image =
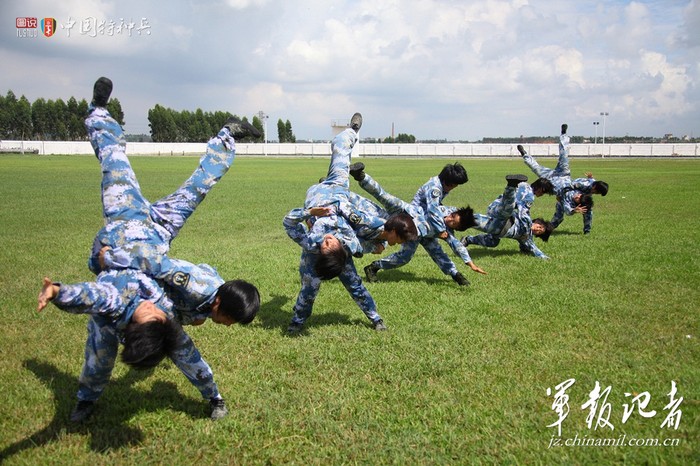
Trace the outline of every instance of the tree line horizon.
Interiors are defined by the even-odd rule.
[[[83,122],[90,104],[84,99],[78,100],[72,96],[67,100],[38,98],[32,103],[23,95],[19,98],[9,89],[5,96],[0,96],[0,139],[19,140],[70,141],[82,141],[87,139]],[[198,108],[194,111],[184,110],[179,111],[157,104],[148,111],[150,134],[125,134],[128,142],[205,142],[223,126],[227,119],[235,115],[227,111],[205,112]],[[558,143],[558,136],[485,137],[477,141],[436,139],[418,140],[413,134],[399,133],[396,137],[374,138],[361,138],[364,143],[449,143],[534,144]],[[679,138],[667,135],[662,138],[626,135],[622,137],[606,136],[606,143],[650,143],[681,142]],[[297,143],[290,120],[283,121],[280,117],[277,123],[278,143]],[[250,121],[246,116],[238,116],[243,120],[248,121],[263,134],[258,138],[244,138],[239,142],[252,143],[265,143],[263,121],[255,114]],[[124,113],[118,98],[111,98],[106,106],[113,117],[124,127]],[[572,143],[590,143],[593,137],[570,135]],[[683,142],[699,142],[700,138],[684,138]]]

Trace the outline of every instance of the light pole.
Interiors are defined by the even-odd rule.
[[[606,117],[610,114],[607,112],[601,112],[600,114],[603,118],[603,126],[602,143],[605,144],[606,126]]]
[[[595,121],[593,123],[595,130],[595,134],[594,145],[597,145],[598,129],[598,125],[599,127],[600,123],[601,122]]]
[[[258,112],[258,116],[260,120],[261,120],[263,124],[264,140],[264,155],[267,156],[267,141],[268,137],[267,132],[267,119],[270,117],[266,114],[265,114],[262,110]]]

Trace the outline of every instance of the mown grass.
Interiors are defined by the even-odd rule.
[[[575,176],[588,170],[611,184],[609,196],[597,197],[592,235],[583,237],[581,217],[568,217],[548,243],[537,243],[553,260],[545,262],[519,254],[516,242],[504,239],[498,249],[469,249],[476,263],[490,273],[482,277],[460,266],[473,285],[462,289],[442,275],[422,249],[406,268],[380,273],[381,282],[368,285],[390,330],[375,333],[337,280],[324,284],[303,337],[289,338],[284,334],[298,290],[299,248],[286,237],[280,222],[287,211],[302,204],[306,189],[327,170],[327,159],[282,159],[240,158],[195,214],[172,246],[171,255],[214,265],[225,279],[243,277],[258,285],[264,302],[256,320],[248,327],[207,325],[187,329],[212,367],[232,414],[217,424],[208,420],[206,403],[170,362],[144,375],[118,363],[93,419],[80,427],[68,423],[82,360],[86,317],[65,314],[52,307],[37,315],[34,307],[42,275],[66,282],[92,280],[85,263],[92,239],[101,224],[98,165],[92,157],[0,156],[0,272],[2,325],[0,347],[0,458],[9,464],[495,464],[598,464],[611,463],[690,464],[700,462],[698,401],[700,393],[698,301],[700,297],[698,190],[700,160],[572,160]],[[471,182],[451,193],[446,203],[484,209],[503,189],[505,173],[528,173],[519,159],[501,160],[464,160]],[[545,390],[571,377],[577,380],[570,393],[570,414],[563,424],[563,437],[681,439],[675,447],[548,447],[556,430],[547,426],[557,419]],[[393,193],[409,201],[419,185],[438,172],[448,160],[394,160],[365,158],[368,171]],[[153,200],[174,190],[196,165],[196,158],[132,158],[144,195]],[[613,387],[609,399],[613,429],[588,429],[582,407],[596,383]],[[621,420],[626,393],[650,392],[654,418],[633,415],[624,425]],[[661,429],[672,380],[684,398],[679,430]],[[547,218],[553,213],[554,198],[539,198],[532,213]],[[359,270],[375,257],[355,260]]]

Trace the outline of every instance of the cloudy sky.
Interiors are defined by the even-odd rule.
[[[387,137],[393,132],[413,134],[420,139],[478,140],[484,137],[556,135],[561,122],[569,123],[571,135],[594,136],[597,120],[599,138],[603,131],[602,111],[610,113],[605,122],[607,135],[700,135],[700,0],[472,0],[205,0],[171,0],[165,3],[140,0],[6,0],[1,2],[0,53],[0,94],[10,90],[29,99],[91,98],[92,83],[101,75],[114,79],[114,95],[122,104],[128,133],[149,133],[147,113],[156,103],[178,110],[226,110],[250,118],[260,110],[269,115],[268,131],[272,140],[277,138],[276,122],[290,120],[297,139],[330,139],[332,120],[347,120],[355,110],[364,114],[363,137]],[[56,18],[56,33],[52,36],[23,37],[16,18]],[[90,27],[97,22],[107,26],[96,31]],[[134,26],[118,30],[122,22]]]

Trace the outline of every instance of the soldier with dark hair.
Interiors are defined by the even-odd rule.
[[[579,178],[572,181],[569,163],[570,139],[567,134],[568,124],[562,124],[559,145],[559,158],[556,167],[552,169],[541,166],[520,144],[516,147],[521,154],[525,163],[540,178],[531,185],[536,197],[546,194],[557,196],[557,204],[551,222],[552,228],[557,228],[562,221],[565,214],[570,215],[577,213],[582,213],[584,222],[584,234],[590,233],[592,222],[592,200],[584,203],[574,202],[570,192],[577,192],[581,194],[598,194],[605,196],[608,191],[608,184],[603,181],[596,181],[589,172],[586,178]]]
[[[449,276],[461,286],[468,286],[469,282],[457,268],[455,264],[444,251],[437,240],[444,239],[458,256],[475,272],[485,274],[486,272],[474,264],[466,248],[454,235],[454,230],[463,231],[474,225],[473,210],[469,207],[457,208],[442,205],[442,201],[449,191],[468,180],[466,172],[462,165],[458,163],[446,165],[438,176],[432,178],[421,187],[410,204],[403,201],[388,193],[369,175],[364,172],[364,164],[358,163],[352,166],[350,172],[363,188],[390,210],[400,210],[410,213],[418,228],[419,234],[417,240],[404,243],[399,251],[389,256],[373,262],[364,268],[367,279],[371,282],[378,281],[377,273],[381,270],[399,268],[411,261],[420,243],[424,247],[432,259],[444,274]]]
[[[236,119],[230,120],[218,136],[209,141],[207,151],[194,173],[175,193],[151,204],[144,198],[125,152],[125,140],[122,129],[105,108],[112,90],[112,81],[101,77],[94,85],[92,102],[85,123],[89,138],[102,169],[102,199],[105,224],[96,237],[89,263],[90,269],[97,274],[97,282],[72,286],[45,284],[40,297],[40,309],[51,299],[62,309],[91,314],[77,405],[70,416],[73,421],[81,421],[89,417],[111,374],[121,336],[125,344],[124,362],[139,367],[156,365],[167,353],[210,403],[212,420],[224,417],[228,411],[213,379],[213,374],[186,333],[174,330],[180,323],[201,324],[207,316],[217,323],[229,325],[235,322],[248,323],[259,309],[259,293],[253,285],[242,281],[231,281],[226,287],[214,269],[206,265],[199,266],[167,256],[169,245],[197,206],[228,169],[233,161],[235,147],[232,133],[249,131],[244,123]],[[150,296],[158,296],[167,306],[138,306]],[[151,310],[149,321],[143,322],[138,317],[144,313],[141,309]],[[174,341],[178,343],[179,352],[170,351]],[[166,290],[168,298],[162,297],[161,284]]]
[[[357,209],[350,199],[348,172],[352,150],[358,139],[358,132],[362,124],[362,116],[358,112],[352,117],[350,127],[333,138],[331,160],[327,176],[307,190],[304,208],[293,209],[284,218],[283,225],[288,236],[302,248],[299,270],[302,287],[293,308],[294,314],[287,330],[288,334],[297,334],[301,332],[306,321],[310,317],[322,280],[338,277],[370,322],[375,330],[386,330],[386,326],[377,311],[375,302],[358,274],[353,261],[353,256],[360,256],[366,253],[381,253],[386,244],[392,245],[400,242],[411,232],[398,232],[406,222],[390,222],[385,218]],[[371,238],[359,240],[354,228],[365,231]]]
[[[551,224],[540,218],[532,220],[530,216],[530,209],[535,197],[531,186],[526,183],[527,178],[522,175],[511,175],[504,193],[493,201],[487,209],[487,215],[475,214],[477,221],[476,229],[485,233],[479,235],[462,237],[462,242],[465,246],[476,245],[487,247],[496,247],[500,242],[500,238],[512,238],[519,242],[520,251],[542,259],[549,259],[534,243],[533,235],[547,242],[553,228]]]

